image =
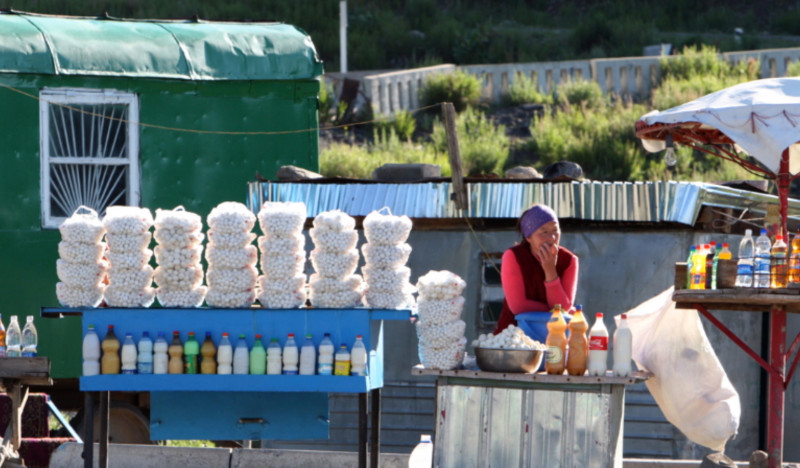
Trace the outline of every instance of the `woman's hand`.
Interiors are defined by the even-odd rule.
[[[558,278],[556,268],[556,264],[558,252],[558,248],[557,245],[550,243],[543,243],[537,251],[533,252],[537,259],[541,264],[545,274],[545,282],[551,282]]]

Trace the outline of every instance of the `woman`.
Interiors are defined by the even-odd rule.
[[[519,221],[519,228],[523,237],[523,241],[505,252],[502,259],[501,278],[505,297],[502,310],[494,334],[498,334],[510,324],[517,324],[515,316],[520,313],[536,311],[546,312],[552,309],[556,304],[560,304],[565,311],[572,307],[576,292],[578,272],[578,258],[570,251],[559,245],[561,232],[556,214],[546,205],[536,204],[523,213]]]

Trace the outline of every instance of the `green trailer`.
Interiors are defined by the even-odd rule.
[[[34,316],[39,333],[39,352],[52,360],[52,376],[59,381],[76,383],[81,370],[80,317],[39,318],[40,307],[59,305],[55,294],[57,249],[60,235],[56,227],[80,205],[88,205],[101,213],[108,205],[140,205],[152,209],[182,206],[205,217],[221,201],[245,201],[248,182],[259,176],[274,178],[278,167],[289,164],[313,170],[318,168],[318,103],[322,66],[309,36],[294,26],[278,23],[241,23],[194,21],[139,21],[104,18],[57,17],[3,11],[0,15],[0,130],[3,136],[0,146],[0,230],[0,283],[5,305],[0,311],[6,324],[10,315]]]

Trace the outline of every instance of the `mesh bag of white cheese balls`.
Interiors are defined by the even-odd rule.
[[[170,289],[163,287],[157,288],[156,293],[157,298],[162,307],[172,307],[193,308],[201,306],[207,293],[207,287],[201,285],[189,290],[177,289]]]
[[[463,320],[459,320],[452,322],[439,325],[429,325],[419,320],[416,325],[419,342],[424,346],[436,348],[443,347],[458,340],[464,336],[466,324]]]
[[[333,278],[343,278],[354,273],[358,265],[359,255],[357,249],[353,249],[340,253],[333,253],[321,252],[314,250],[310,252],[310,259],[315,272],[324,277]]]
[[[278,255],[299,253],[304,251],[306,240],[305,236],[301,233],[295,233],[295,234],[271,236],[262,236],[258,237],[258,246],[259,250],[262,255]]]
[[[440,271],[433,270],[418,279],[417,286],[419,298],[428,300],[441,299],[451,299],[460,295],[464,289],[466,285],[465,281],[455,274],[449,271],[444,270]]]
[[[311,288],[309,294],[309,298],[313,306],[321,308],[334,308],[357,307],[363,305],[363,292],[361,289],[352,291],[348,290],[333,292],[320,293]]]
[[[364,243],[361,248],[367,266],[377,268],[394,268],[404,266],[407,262],[412,250],[410,245],[406,243],[402,243],[397,245],[373,245],[369,243]]]
[[[147,287],[139,290],[134,290],[112,285],[110,285],[105,288],[104,298],[107,304],[112,307],[141,307],[145,308],[151,306],[155,299],[155,289],[151,287]]]
[[[106,249],[106,243],[102,242],[94,243],[88,243],[65,241],[61,241],[58,245],[58,249],[59,257],[64,260],[75,263],[98,263],[102,258]]]
[[[264,275],[271,278],[290,277],[294,276],[303,272],[305,268],[305,251],[291,254],[262,255],[260,259],[261,270]]]
[[[452,299],[433,300],[421,299],[417,302],[417,311],[419,318],[423,323],[431,325],[438,325],[455,321],[460,319],[463,309],[465,301],[464,296],[459,296]]]
[[[59,227],[59,231],[63,240],[70,243],[93,244],[97,244],[102,239],[105,229],[96,211],[88,207],[82,205],[76,209]]]
[[[157,265],[167,268],[194,266],[198,265],[201,259],[204,247],[199,245],[193,247],[177,249],[169,249],[158,245],[153,249]]]
[[[461,367],[465,356],[466,338],[462,338],[445,346],[437,348],[426,346],[420,343],[418,349],[420,361],[424,367],[428,369],[445,370],[453,370]]]
[[[208,248],[242,248],[251,244],[256,239],[257,235],[253,232],[245,231],[236,232],[232,231],[217,231],[212,229],[208,231]]]
[[[272,309],[285,309],[298,308],[304,305],[307,299],[307,292],[305,288],[297,290],[289,290],[263,289],[259,288],[257,297],[260,304],[264,307]]]
[[[185,210],[183,206],[179,206],[172,210],[156,209],[156,215],[154,220],[154,224],[156,231],[161,230],[168,230],[176,232],[189,233],[197,232],[202,230],[202,219],[200,215]]]
[[[206,250],[206,259],[209,265],[220,268],[241,268],[253,266],[257,263],[258,257],[258,251],[254,245],[248,245],[243,248],[221,248],[214,245],[210,245]]]
[[[361,276],[356,274],[347,275],[341,278],[332,278],[319,275],[321,274],[313,273],[309,279],[309,285],[315,292],[319,294],[334,293],[344,291],[353,291],[360,290],[363,286],[363,280]]]
[[[474,347],[500,349],[539,349],[544,350],[546,347],[541,343],[528,337],[522,329],[512,324],[496,335],[491,334],[482,334],[472,343]]]
[[[266,235],[271,237],[276,236],[290,236],[296,234],[301,233],[307,216],[307,210],[304,202],[264,202],[259,210],[258,217],[260,227],[262,232]]]
[[[151,286],[153,278],[154,270],[149,264],[141,268],[109,268],[107,275],[110,286],[114,286],[115,291],[139,291]]]
[[[110,266],[115,269],[126,268],[133,268],[140,269],[150,262],[153,252],[149,248],[137,251],[125,251],[109,250],[106,254],[106,258]]]
[[[256,218],[254,214],[243,204],[238,202],[222,202],[210,211],[207,220],[209,228],[219,233],[227,232],[231,233],[251,231],[255,224]]]
[[[61,305],[65,307],[97,307],[103,301],[103,297],[106,285],[101,283],[90,287],[86,287],[72,286],[62,282],[56,283],[56,291],[57,297]]]
[[[265,276],[259,276],[257,282],[259,289],[263,291],[278,292],[278,291],[287,292],[296,292],[305,289],[306,283],[306,274],[299,274],[291,277],[281,277],[273,278]]]
[[[153,218],[149,209],[132,206],[111,206],[106,209],[106,213],[103,219],[103,225],[108,233],[112,234],[133,235],[141,234],[149,231],[153,224]]]
[[[147,232],[129,235],[125,234],[116,234],[106,233],[106,242],[109,251],[122,252],[138,252],[148,248],[152,239],[152,233]]]
[[[393,269],[387,269],[375,268],[368,265],[361,269],[365,280],[370,289],[377,289],[387,291],[396,291],[412,287],[409,282],[410,274],[410,268],[406,267],[400,267]]]
[[[101,260],[99,263],[74,263],[61,259],[57,259],[57,277],[63,282],[71,286],[86,288],[90,288],[102,282],[107,274],[108,266],[106,262]]]
[[[155,269],[154,280],[159,287],[174,291],[175,290],[187,291],[195,289],[202,284],[204,278],[202,266],[198,264],[195,266],[173,267],[169,268],[160,266]]]
[[[314,228],[310,228],[309,234],[314,244],[314,249],[321,252],[334,253],[339,253],[351,250],[356,247],[358,240],[358,233],[354,230],[336,231],[328,229]]]
[[[228,292],[216,291],[209,289],[205,298],[207,305],[212,307],[227,308],[241,308],[250,307],[255,300],[255,291]]]
[[[365,295],[365,300],[368,307],[383,309],[403,309],[413,307],[415,301],[412,293],[407,290],[391,291],[385,291],[378,289],[367,288]]]
[[[191,248],[200,245],[206,236],[201,231],[189,232],[185,232],[181,230],[171,229],[163,229],[156,229],[153,236],[158,244],[169,249],[174,249]]]
[[[373,211],[366,216],[363,222],[364,233],[368,243],[375,245],[396,245],[406,242],[412,228],[412,223],[408,216],[394,216],[389,213],[385,215],[377,211]]]
[[[355,219],[340,210],[333,210],[321,213],[316,216],[313,221],[313,226],[319,231],[327,230],[336,232],[349,231],[353,230],[355,227]]]
[[[258,272],[254,266],[250,266],[236,269],[218,268],[210,264],[206,276],[206,281],[210,292],[224,292],[231,293],[252,290],[255,288]]]

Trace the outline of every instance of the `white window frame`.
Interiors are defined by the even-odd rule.
[[[51,203],[50,189],[51,185],[51,176],[50,165],[54,163],[71,164],[128,165],[126,199],[115,203],[133,206],[138,206],[141,198],[139,148],[139,97],[134,93],[108,89],[60,88],[43,88],[40,92],[40,175],[42,228],[56,228],[67,218],[53,216],[50,209]],[[126,131],[127,139],[127,150],[125,158],[99,158],[87,156],[79,157],[52,157],[50,153],[50,114],[49,109],[51,105],[104,105],[102,104],[114,105],[123,104],[128,106],[127,126]],[[101,207],[100,212],[104,211],[105,207]]]

